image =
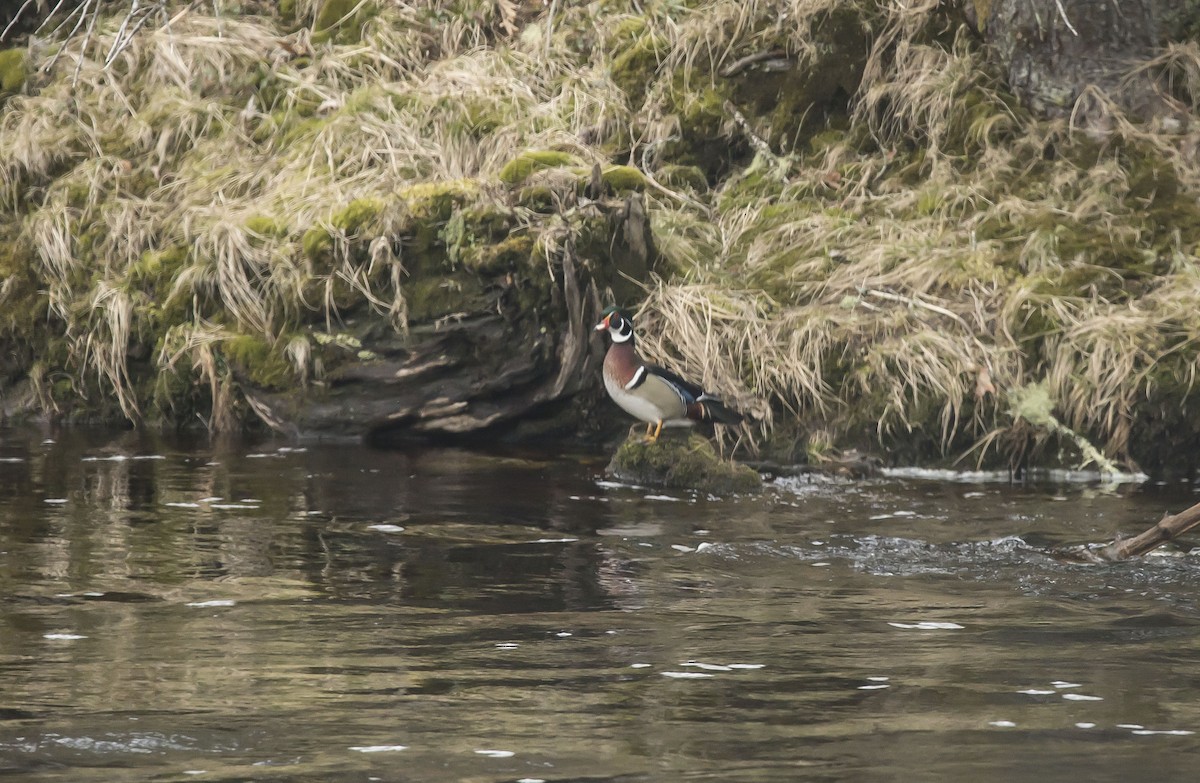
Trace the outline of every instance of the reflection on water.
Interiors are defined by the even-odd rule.
[[[778,481],[759,496],[719,499],[630,488],[598,480],[602,462],[550,455],[491,456],[459,450],[377,451],[350,445],[275,443],[220,446],[127,433],[74,433],[51,439],[25,431],[2,433],[0,451],[0,773],[15,780],[406,781],[988,781],[1141,779],[1152,757],[1156,779],[1192,779],[1200,720],[1197,678],[1199,556],[1176,550],[1140,563],[1095,567],[1059,563],[1043,553],[1053,545],[1109,539],[1194,502],[1191,486],[1102,490],[1082,485],[1013,486],[897,477],[858,483]]]

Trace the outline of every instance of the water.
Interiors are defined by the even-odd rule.
[[[28,781],[914,781],[1081,781],[1193,780],[1200,749],[1200,556],[1180,552],[1107,567],[1065,564],[1046,555],[1051,547],[1131,533],[1199,498],[1190,485],[1105,490],[1081,484],[1020,487],[896,476],[867,482],[779,482],[757,496],[719,499],[625,487],[600,480],[603,460],[543,454],[493,456],[446,448],[387,453],[353,445],[266,443],[219,446],[126,433],[74,433],[54,439],[22,430],[0,437],[0,776]]]

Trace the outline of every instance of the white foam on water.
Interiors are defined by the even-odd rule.
[[[695,549],[696,553],[699,553],[711,548],[715,545],[708,542],[701,542]]]
[[[522,778],[515,782],[518,783],[546,783],[545,779],[531,778]]]
[[[195,776],[207,774],[207,770],[185,770],[181,773],[185,775]]]
[[[191,607],[204,608],[215,607],[228,607],[233,606],[237,603],[233,600],[223,599],[216,599],[218,600],[213,600],[194,602],[190,602],[184,605]]]
[[[493,758],[508,758],[514,756],[515,752],[506,750],[488,749],[478,749],[473,752],[479,755],[487,756]]]
[[[235,503],[219,504],[214,503],[210,504],[210,509],[223,510],[247,510],[252,509],[256,510],[260,508],[258,505]]]
[[[1054,688],[1059,689],[1074,688],[1081,687],[1081,684],[1058,680],[1050,683]]]
[[[670,678],[683,679],[692,679],[713,678],[715,675],[702,672],[680,672],[669,671],[665,672],[662,672],[662,676]]]
[[[395,752],[407,750],[409,746],[399,745],[373,745],[369,746],[352,746],[348,749],[363,753],[391,752]]]
[[[640,669],[645,668],[650,668],[653,664],[645,663],[634,663],[630,665],[630,668]]]
[[[682,553],[689,553],[694,552],[697,550],[686,545],[672,544],[671,548]]]
[[[951,622],[927,621],[923,621],[913,624],[893,622],[888,622],[888,625],[901,629],[910,630],[956,630],[965,628],[962,625]]]
[[[64,498],[46,498],[43,502],[47,504],[59,505],[68,503],[68,499]]]
[[[1074,693],[1061,694],[1063,699],[1075,701],[1099,701],[1103,700],[1103,697]]]
[[[893,518],[894,514],[882,514],[868,517],[868,521],[875,521]]]
[[[810,564],[811,567],[827,567],[831,565],[831,563],[822,561],[820,562],[815,562]]]
[[[13,463],[11,464],[21,463],[25,462],[24,458],[14,457],[0,457],[0,463]]]
[[[1117,728],[1134,729],[1139,730],[1145,728],[1144,725],[1138,724],[1134,724],[1124,723],[1122,724],[1117,724]]]
[[[644,487],[638,485],[604,480],[599,480],[595,482],[598,487],[606,489],[640,489]]]
[[[1016,727],[1017,723],[1007,720],[997,720],[995,721],[990,721],[989,725],[997,727],[1007,728],[1011,728]]]
[[[206,497],[201,499],[199,502],[210,503],[222,500],[224,498],[217,496]]]
[[[1135,730],[1130,733],[1141,736],[1158,735],[1183,736],[1193,735],[1196,732],[1188,730],[1149,730],[1144,729],[1140,730]]]
[[[169,507],[184,508],[198,508],[200,504],[193,502],[167,502],[162,505]]]
[[[732,664],[728,664],[728,668],[738,670],[753,670],[765,668],[765,665],[761,664],[750,664],[734,663]]]
[[[1032,695],[1051,695],[1057,692],[1053,690],[1027,689],[1016,691],[1021,694]]]
[[[972,499],[976,498],[985,497],[987,493],[981,492],[968,492],[961,495],[965,499]]]
[[[858,686],[858,690],[866,690],[885,689],[891,686],[887,684],[871,684],[867,685]]]
[[[680,663],[681,666],[685,666],[697,668],[708,671],[730,671],[733,669],[728,666],[691,661]]]
[[[869,676],[865,678],[872,682],[886,682],[890,680],[890,677],[886,676]]]
[[[519,644],[513,643],[499,643],[494,646],[498,649],[506,650],[517,649],[519,648]]]
[[[87,638],[86,636],[77,634],[65,633],[51,633],[43,635],[43,638],[51,640],[78,640]]]
[[[560,538],[556,539],[546,538],[540,538],[527,543],[536,544],[565,543],[570,543],[579,541],[579,538]]]
[[[673,502],[682,502],[683,499],[665,495],[645,495],[643,499],[649,500]]]
[[[899,517],[913,517],[917,516],[917,513],[913,511],[904,510],[894,511],[894,516]]]
[[[1078,728],[1085,729],[1089,729],[1094,728],[1097,724],[1090,722],[1079,722],[1074,724]]]
[[[367,529],[374,530],[381,532],[392,533],[399,533],[405,531],[404,527],[392,524],[373,524],[367,526]]]
[[[565,638],[573,636],[573,633],[569,632],[561,631],[563,632],[557,632],[555,635],[560,638]]]
[[[963,471],[910,467],[883,467],[882,472],[886,478],[904,478],[966,483],[990,483],[997,482],[1010,483],[1013,479],[1008,471]],[[1106,484],[1143,483],[1149,480],[1149,475],[1139,472],[1131,473],[1127,472],[1105,473],[1099,471],[1055,469],[1051,470],[1031,470],[1026,472],[1029,480],[1059,483],[1099,483]]]

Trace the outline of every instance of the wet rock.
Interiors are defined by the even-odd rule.
[[[719,495],[752,491],[761,487],[761,479],[756,470],[719,457],[707,439],[693,432],[681,437],[668,430],[657,442],[647,443],[641,434],[630,436],[619,448],[605,471],[612,478],[641,485],[680,489],[691,489]]]

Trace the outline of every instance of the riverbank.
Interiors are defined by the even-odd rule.
[[[856,447],[911,464],[1112,466],[1156,472],[1194,470],[1200,429],[1190,398],[1200,351],[1200,208],[1195,123],[1137,123],[1097,93],[1073,117],[1043,121],[1019,105],[967,22],[940,4],[886,11],[875,5],[712,2],[697,8],[612,2],[570,8],[532,2],[348,5],[285,3],[283,13],[183,10],[124,39],[117,11],[64,43],[44,34],[0,55],[0,261],[6,409],[13,414],[235,429],[253,424],[363,436],[605,437],[618,417],[600,391],[587,317],[612,300],[639,305],[639,339],[647,355],[729,396],[759,421],[739,442],[782,459],[819,462]],[[1142,67],[1188,118],[1200,100],[1200,52],[1185,40]]]

